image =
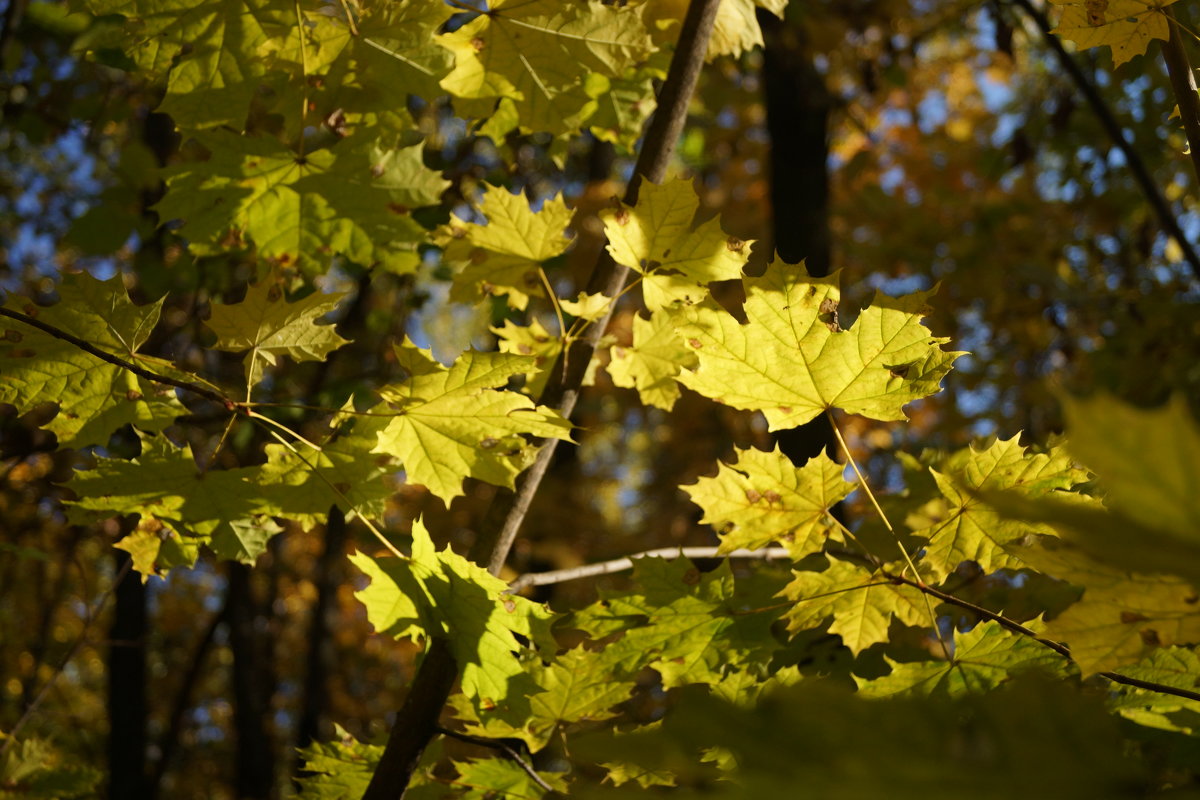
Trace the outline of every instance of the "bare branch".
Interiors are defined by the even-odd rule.
[[[673,558],[680,557],[692,559],[715,558],[729,558],[771,560],[791,558],[789,552],[785,548],[739,549],[721,554],[717,546],[705,547],[668,547],[645,551],[628,556],[603,562],[541,573],[527,573],[511,582],[509,591],[515,593],[534,586],[550,585],[578,579],[619,572],[632,568],[635,560],[645,558]]]

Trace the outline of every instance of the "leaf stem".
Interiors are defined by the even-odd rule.
[[[356,505],[306,457],[290,442],[284,438],[275,430],[264,425],[264,430],[302,461],[316,476],[326,483],[331,490],[363,523],[366,528],[394,555],[405,560],[409,560],[374,524],[367,516],[360,512]],[[320,447],[308,441],[285,426],[261,415],[248,411],[251,419],[260,423],[268,422],[282,429],[316,451],[321,452]]]
[[[547,792],[555,791],[533,768],[529,763],[524,760],[516,750],[502,741],[478,737],[448,729],[441,726],[435,726],[436,732],[448,737],[480,746],[500,750],[515,763],[541,788]]]
[[[831,410],[827,410],[826,415],[840,446],[859,481],[860,485],[868,497],[886,528],[892,535],[901,552],[906,563],[906,569],[911,570],[916,583],[924,585],[915,563],[875,496],[852,454],[839,428]],[[927,595],[922,595],[933,630],[944,652],[946,658],[950,659],[953,651],[940,628],[932,603]]]

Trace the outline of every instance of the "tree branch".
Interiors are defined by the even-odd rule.
[[[231,412],[241,404],[218,392],[190,382],[178,380],[144,368],[99,349],[90,343],[65,331],[41,321],[33,317],[11,309],[0,307],[0,316],[7,317],[37,329],[53,337],[64,341],[101,360],[129,371],[138,376],[154,382],[175,387],[222,405]]]
[[[885,570],[880,570],[880,574],[896,583],[907,585],[944,602],[968,610],[985,619],[999,624],[1009,630],[1029,637],[1067,658],[1071,658],[1070,650],[1067,646],[1040,636],[1032,630],[1002,615],[929,586]],[[1106,671],[1097,674],[1113,682],[1192,700],[1200,701],[1200,693],[1159,683],[1134,678],[1114,672]]]
[[[1169,39],[1165,42],[1160,41],[1161,53],[1166,64],[1169,78],[1178,106],[1180,116],[1188,138],[1190,154],[1196,176],[1200,181],[1200,98],[1197,94],[1197,87],[1194,76],[1173,9],[1169,6],[1162,9],[1169,22]]]
[[[482,738],[444,728],[436,725],[436,732],[454,739],[484,747],[501,750],[506,756],[512,760],[541,788],[547,792],[555,791],[536,771],[529,763],[524,760],[516,750],[501,741]]]
[[[509,592],[516,593],[534,586],[550,585],[568,581],[623,571],[632,568],[635,560],[645,558],[671,558],[680,557],[693,559],[714,558],[732,558],[769,560],[790,558],[789,552],[783,548],[740,549],[720,554],[718,546],[705,547],[668,547],[645,551],[617,559],[547,572],[525,574],[510,583]]]
[[[364,800],[395,800],[402,796],[428,742],[436,734],[437,722],[459,672],[446,639],[434,638],[422,662],[405,701],[394,722],[379,765],[365,793]],[[691,0],[668,72],[658,98],[658,106],[645,135],[635,168],[624,196],[625,203],[635,203],[642,178],[661,183],[685,122],[688,105],[702,69],[720,0]],[[494,576],[499,574],[553,456],[557,440],[546,441],[516,491],[495,502],[486,522],[503,519],[502,525],[483,529],[470,554],[472,560],[487,567]],[[604,316],[558,357],[539,402],[569,418],[577,401],[586,370],[613,313],[615,302]],[[601,249],[586,289],[590,293],[602,292],[615,299],[624,284],[629,270],[614,263],[605,248]]]
[[[1196,277],[1200,279],[1200,258],[1184,234],[1176,216],[1163,196],[1140,155],[1126,138],[1121,125],[1096,88],[1056,36],[1051,33],[1051,26],[1045,15],[1028,0],[1010,0],[1014,5],[1022,9],[1035,23],[1046,42],[1089,105],[1112,142],[1121,152],[1133,176],[1166,232],[1175,240]],[[1176,26],[1172,25],[1172,35],[1177,35]],[[1193,158],[1197,151],[1193,147]]]

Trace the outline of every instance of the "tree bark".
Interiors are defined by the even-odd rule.
[[[109,797],[113,800],[141,800],[150,796],[146,772],[147,714],[146,680],[146,649],[147,615],[145,586],[136,574],[120,582],[115,591],[115,611],[109,633],[110,644],[108,659],[108,709],[110,725],[108,746]],[[119,575],[130,559],[129,553],[115,549],[116,570]]]
[[[256,630],[258,611],[253,599],[249,566],[234,562],[230,565],[228,605],[229,639],[233,655],[232,681],[236,751],[235,791],[237,797],[246,800],[269,800],[274,794],[275,760],[267,722],[271,700],[267,641],[265,633]]]

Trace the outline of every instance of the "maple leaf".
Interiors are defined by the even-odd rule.
[[[455,69],[440,82],[445,91],[462,98],[508,98],[514,102],[522,129],[562,133],[578,126],[592,111],[584,82],[591,72],[618,79],[630,67],[649,56],[653,47],[637,10],[608,6],[594,0],[566,5],[555,0],[493,0],[485,13],[453,32],[441,35],[438,41],[455,55]]]
[[[1107,45],[1111,47],[1114,67],[1118,67],[1135,56],[1144,54],[1151,39],[1168,40],[1170,22],[1164,10],[1177,0],[1049,0],[1063,9],[1057,27],[1051,32],[1076,43],[1082,49]]]
[[[1035,569],[1084,589],[1082,597],[1046,625],[1046,637],[1069,645],[1072,658],[1085,676],[1118,668],[1143,658],[1159,647],[1200,643],[1200,607],[1197,589],[1191,582],[1171,575],[1134,573],[1098,562],[1060,540],[1042,537],[1031,546],[1016,548],[1024,561]]]
[[[532,370],[534,358],[510,354],[466,352],[448,369],[407,340],[393,349],[399,366],[410,375],[407,381],[379,389],[386,403],[373,411],[390,417],[372,452],[387,453],[400,459],[410,482],[425,485],[432,493],[447,502],[463,493],[462,482],[467,476],[512,489],[516,475],[530,463],[536,449],[522,435],[569,440],[571,423],[549,408],[535,405],[528,397],[513,391],[497,391],[511,376]]]
[[[701,574],[687,559],[638,558],[634,563],[634,590],[619,592],[601,590],[602,603],[576,612],[572,625],[597,637],[622,632],[622,637],[604,648],[604,663],[613,664],[617,675],[633,675],[645,665],[660,671],[664,687],[670,688],[690,683],[716,683],[732,665],[765,664],[778,645],[769,629],[778,613],[756,609],[771,605],[768,598],[779,586],[772,578],[735,582],[727,561],[713,571]]]
[[[652,69],[641,69],[633,72],[630,78],[610,78],[594,73],[588,76],[585,89],[595,104],[595,110],[587,119],[588,130],[598,139],[618,145],[632,152],[644,131],[645,124],[656,108]]]
[[[721,535],[720,552],[727,553],[738,548],[761,548],[773,543],[783,543],[795,561],[820,550],[834,527],[829,521],[829,509],[852,491],[855,485],[843,479],[843,468],[822,452],[798,469],[777,447],[772,451],[737,448],[733,464],[720,464],[716,477],[702,477],[693,485],[681,487],[705,512],[701,522],[713,526]]]
[[[923,572],[939,583],[963,561],[976,561],[985,573],[1006,567],[1021,567],[1021,561],[1005,545],[1036,533],[1053,533],[1045,526],[1002,517],[981,493],[1011,490],[1025,497],[1042,497],[1087,481],[1087,472],[1075,466],[1062,446],[1054,446],[1042,454],[1027,453],[1015,436],[1007,440],[997,440],[980,449],[969,447],[954,454],[930,471],[947,505],[936,520],[914,531],[914,535],[928,540],[922,560]]]
[[[1009,519],[1048,526],[1096,558],[1122,568],[1144,572],[1169,572],[1200,581],[1200,505],[1194,488],[1200,480],[1200,428],[1181,394],[1159,409],[1140,409],[1102,394],[1086,399],[1064,397],[1063,402],[1069,436],[1065,449],[1094,471],[1104,495],[1103,506],[1095,499],[1054,494],[1029,498],[1007,493],[986,493],[983,498]]]
[[[261,379],[264,365],[275,365],[279,356],[286,356],[297,361],[321,360],[348,341],[337,334],[332,325],[318,325],[316,320],[335,308],[346,293],[325,294],[318,291],[292,303],[285,300],[280,289],[267,280],[248,288],[243,301],[231,304],[213,303],[207,326],[217,334],[216,349],[234,352],[249,350],[245,357],[245,368],[248,386],[253,386]]]
[[[538,320],[534,319],[528,326],[519,326],[511,320],[505,320],[503,326],[489,328],[498,337],[498,346],[501,352],[533,357],[532,369],[525,373],[526,382],[523,391],[532,397],[539,397],[550,375],[550,368],[554,363],[562,349],[562,339],[550,334]]]
[[[855,677],[861,696],[871,698],[881,698],[905,695],[928,696],[938,694],[952,696],[993,689],[1017,673],[1033,670],[1062,674],[1068,662],[1062,656],[1028,636],[1011,632],[998,623],[989,621],[980,623],[967,633],[955,632],[953,647],[953,658],[941,661],[897,662],[885,655],[885,659],[892,668],[890,674],[871,680]],[[1044,626],[1039,620],[1024,623],[1026,627],[1040,633]]]
[[[466,724],[469,733],[490,738],[519,738],[534,752],[542,750],[563,727],[572,723],[610,719],[616,715],[612,708],[628,699],[637,684],[632,680],[622,680],[614,675],[610,656],[578,647],[555,657],[552,663],[546,664],[539,658],[528,659],[523,666],[542,691],[530,700],[530,716],[516,725],[483,710],[477,713],[468,702],[453,700],[457,717]]]
[[[748,257],[750,243],[726,235],[721,229],[719,219],[714,218],[693,229],[692,223],[699,206],[699,200],[690,180],[676,179],[658,185],[642,182],[637,203],[631,208],[610,209],[601,213],[608,239],[608,251],[616,262],[643,274],[643,298],[652,312],[677,303],[694,304],[707,296],[706,284],[715,281],[740,278]]]
[[[507,594],[507,584],[448,548],[437,551],[423,522],[418,518],[413,525],[413,542],[411,558],[382,557],[377,559],[359,552],[350,559],[370,580],[369,585],[354,595],[366,607],[368,619],[377,632],[401,639],[423,640],[433,636],[447,639],[462,673],[462,689],[477,708],[488,708],[498,715],[522,720],[528,715],[530,696],[541,690],[519,662],[516,653],[522,650],[517,635],[545,646],[554,639],[548,634],[552,613],[527,599]]]
[[[564,233],[573,213],[558,196],[546,200],[539,211],[534,212],[522,195],[511,193],[501,187],[488,185],[485,190],[478,210],[489,220],[485,226],[454,218],[439,234],[446,261],[459,266],[451,293],[451,299],[460,302],[474,302],[490,295],[505,295],[510,307],[524,310],[530,295],[543,296],[542,282],[538,272],[543,262],[564,252],[569,242]]]
[[[1144,726],[1194,735],[1200,731],[1197,715],[1200,711],[1200,702],[1137,687],[1121,686],[1124,694],[1110,701],[1110,706],[1123,717]],[[1200,654],[1191,649],[1182,647],[1165,647],[1154,650],[1141,662],[1121,667],[1121,675],[1149,683],[1169,686],[1194,692],[1200,689]]]
[[[538,800],[546,796],[546,790],[542,788],[542,784],[548,785],[555,794],[567,792],[568,785],[563,773],[547,772],[539,774],[539,780],[535,781],[528,771],[510,758],[501,757],[471,759],[467,761],[452,760],[459,773],[458,777],[450,782],[467,788],[465,792],[455,795],[463,800],[494,800],[498,798],[511,798],[515,800]]]
[[[0,318],[0,402],[12,404],[24,412],[42,403],[57,403],[60,412],[44,426],[58,437],[60,446],[77,448],[107,443],[112,432],[129,423],[145,431],[160,431],[185,411],[172,388],[143,378],[85,352],[74,345],[10,318]],[[10,295],[4,306],[40,320],[124,360],[172,377],[184,377],[170,363],[138,353],[159,319],[162,301],[136,307],[129,299],[120,274],[102,282],[86,273],[66,274],[58,288],[60,303],[42,308]]]
[[[648,320],[636,314],[632,318],[632,346],[613,345],[610,350],[610,360],[606,368],[616,386],[636,388],[643,403],[670,411],[680,394],[677,378],[683,368],[695,367],[698,363],[696,356],[686,348],[676,332],[673,317],[667,311],[655,311]]]
[[[263,514],[262,490],[255,480],[258,471],[255,467],[203,472],[196,463],[189,445],[178,448],[162,436],[142,438],[142,453],[133,460],[99,458],[94,469],[76,472],[68,485],[80,497],[71,504],[70,516],[77,520],[131,513],[140,514],[144,520],[155,520],[170,530],[159,537],[160,542],[171,542],[166,553],[156,552],[152,560],[146,547],[153,547],[144,530],[141,540],[128,546],[142,549],[141,562],[155,562],[160,572],[177,565],[193,566],[201,544],[210,546],[218,556],[252,564],[265,548],[268,537],[278,529],[269,523],[254,518]]]
[[[745,52],[763,44],[762,32],[755,15],[755,8],[763,8],[781,18],[789,0],[725,0],[720,3],[705,58],[709,61],[723,55],[740,56]],[[658,0],[646,3],[648,26],[659,34],[654,38],[659,44],[678,35],[678,24],[682,22],[687,9],[687,3],[682,0]]]
[[[960,353],[940,350],[947,339],[935,337],[920,322],[932,291],[892,298],[877,294],[848,331],[840,328],[837,321],[838,273],[824,278],[810,278],[802,265],[772,264],[761,278],[746,279],[745,326],[711,300],[681,311],[679,330],[686,344],[698,354],[699,368],[681,372],[680,381],[699,393],[734,408],[763,411],[771,431],[796,427],[833,408],[879,420],[903,420],[903,405],[939,391],[939,383]]]
[[[893,618],[905,625],[916,626],[928,622],[927,608],[920,591],[912,587],[894,582],[854,563],[827,556],[830,566],[822,572],[802,571],[793,572],[793,579],[780,594],[796,604],[786,613],[789,629],[794,632],[816,628],[828,618],[834,618],[828,632],[840,635],[844,644],[856,655],[873,644],[887,641],[889,626]]]
[[[407,213],[411,208],[437,203],[448,182],[422,164],[421,146],[383,151],[347,140],[333,148],[300,155],[273,138],[237,135],[227,131],[212,131],[196,137],[212,154],[208,161],[188,163],[168,170],[168,193],[155,208],[164,220],[184,219],[183,231],[193,252],[206,255],[220,252],[244,236],[251,238],[261,255],[314,269],[332,254],[340,254],[367,267],[379,262],[401,271],[416,265],[415,246],[425,238],[424,230]]]
[[[194,129],[230,125],[240,130],[267,66],[256,54],[274,38],[286,35],[296,25],[293,9],[265,0],[85,0],[86,8],[97,16],[116,14],[126,18],[123,28],[126,51],[152,81],[168,76],[166,93],[159,110],[171,115],[178,125]]]

